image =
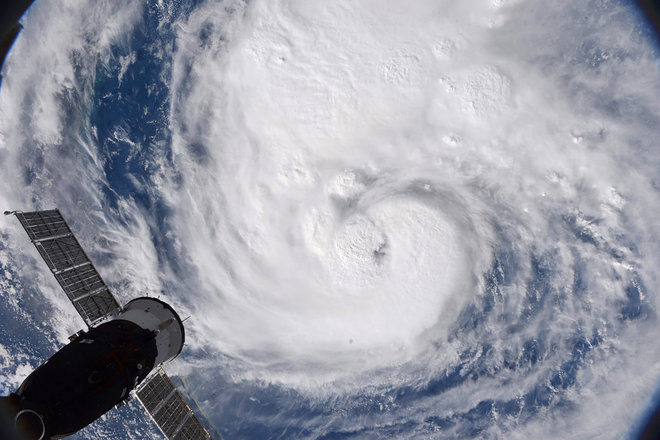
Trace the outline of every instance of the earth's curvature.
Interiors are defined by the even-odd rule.
[[[632,437],[648,409],[657,403],[660,356],[658,308],[660,264],[660,77],[657,40],[633,2],[607,0],[538,2],[515,0],[322,1],[318,0],[231,1],[37,0],[23,20],[25,27],[6,61],[0,99],[0,208],[27,210],[59,207],[120,302],[145,294],[161,296],[187,317],[187,346],[166,371],[184,380],[191,395],[226,439],[610,439]],[[7,394],[83,325],[13,217],[0,219],[0,392]],[[125,439],[162,438],[134,401],[72,437],[79,439]]]

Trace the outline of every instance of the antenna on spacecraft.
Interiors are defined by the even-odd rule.
[[[71,342],[63,347],[44,364],[28,376],[18,390],[7,397],[0,397],[0,415],[10,419],[0,421],[0,437],[20,440],[54,438],[70,435],[88,425],[113,407],[126,403],[133,391],[168,440],[204,440],[213,438],[162,368],[163,364],[177,357],[181,351],[185,340],[183,321],[170,305],[159,299],[147,296],[136,298],[121,307],[70,229],[58,209],[34,212],[4,211],[5,215],[15,215],[69,299],[87,325],[89,330],[77,332],[70,338]]]

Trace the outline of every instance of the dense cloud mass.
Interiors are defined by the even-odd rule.
[[[6,63],[0,101],[0,203],[5,210],[60,208],[121,303],[148,292],[172,303],[187,320],[187,346],[167,371],[182,378],[209,418],[227,438],[620,438],[631,433],[654,393],[660,372],[658,333],[660,158],[657,150],[660,85],[657,50],[640,15],[629,2],[484,0],[346,1],[145,1],[37,1],[24,20],[26,26]],[[0,375],[6,393],[82,325],[11,217],[0,220],[3,313],[17,322],[0,328]],[[158,437],[135,405],[87,430],[80,438]],[[42,340],[40,347],[12,341],[20,337]]]

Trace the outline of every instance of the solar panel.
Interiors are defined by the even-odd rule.
[[[159,368],[136,392],[138,397],[152,418],[168,440],[212,440],[211,436],[163,370]]]
[[[15,213],[33,243],[74,306],[89,327],[110,315],[120,310],[120,306],[115,299],[82,248],[59,211],[52,210],[29,212],[19,212]]]

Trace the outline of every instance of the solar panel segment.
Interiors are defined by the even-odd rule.
[[[86,254],[59,211],[53,210],[15,213],[33,243],[72,303],[85,322],[90,327],[121,309],[118,303]]]
[[[170,440],[196,440],[213,439],[163,370],[160,369],[155,373],[136,391],[137,396],[151,417],[166,437]]]

